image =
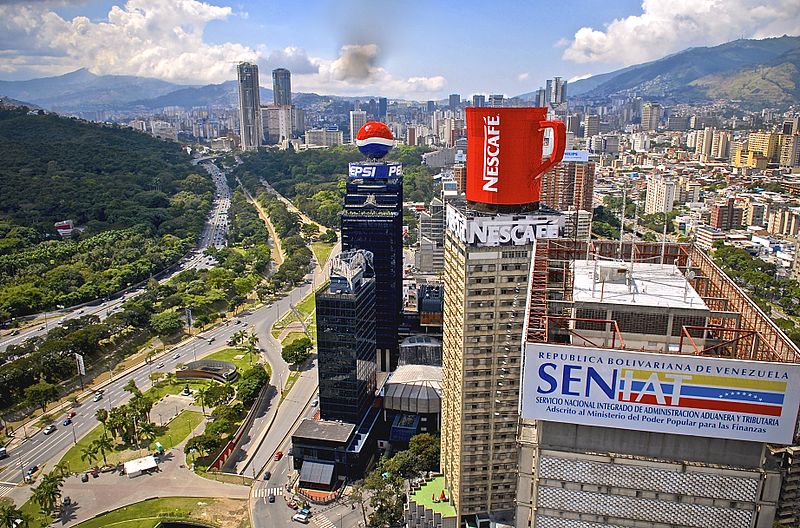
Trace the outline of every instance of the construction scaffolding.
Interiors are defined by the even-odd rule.
[[[529,342],[569,342],[569,335],[575,331],[575,325],[565,323],[578,321],[572,315],[573,276],[572,265],[575,260],[592,260],[630,263],[633,270],[636,263],[660,264],[677,267],[712,312],[705,326],[683,326],[680,336],[681,346],[685,343],[692,345],[695,355],[751,360],[800,363],[800,350],[734,281],[721,270],[705,252],[690,244],[677,243],[599,240],[542,239],[537,241],[531,263],[529,294],[530,300],[526,333]],[[610,325],[614,321],[596,320],[592,324],[601,325],[610,332],[615,332]],[[612,340],[614,347],[624,349],[624,342],[621,338]]]

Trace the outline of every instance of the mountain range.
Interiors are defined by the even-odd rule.
[[[672,103],[695,103],[721,99],[736,100],[747,106],[786,106],[800,102],[800,37],[785,36],[758,40],[742,39],[711,47],[695,47],[652,61],[568,83],[569,99],[589,101],[606,99],[612,96],[636,96]],[[236,80],[202,86],[180,85],[156,79],[122,75],[97,75],[84,68],[64,75],[21,81],[0,81],[0,95],[59,112],[72,113],[101,110],[128,112],[172,106],[192,107],[214,105],[236,107],[238,99]],[[297,104],[303,106],[324,99],[339,99],[349,101],[355,97],[337,97],[298,93],[293,95]],[[261,98],[264,103],[272,101],[272,90],[261,87]],[[531,101],[535,96],[534,91],[517,96]]]
[[[572,99],[591,100],[602,99],[617,95],[638,95],[649,99],[680,103],[689,103],[724,99],[735,100],[751,106],[777,105],[782,106],[800,102],[800,37],[784,36],[765,39],[740,39],[717,46],[690,48],[657,60],[590,77],[568,84],[568,97]],[[535,91],[518,96],[525,99],[534,99]]]

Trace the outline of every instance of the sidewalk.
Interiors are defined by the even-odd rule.
[[[205,426],[205,421],[176,447],[167,451],[164,456],[157,472],[130,478],[117,472],[103,473],[97,478],[92,478],[86,483],[81,482],[79,475],[70,477],[65,482],[62,490],[63,496],[69,496],[75,505],[69,518],[55,523],[53,525],[65,527],[74,525],[108,511],[151,498],[176,496],[197,497],[219,497],[239,499],[248,499],[250,486],[245,486],[223,483],[198,476],[189,469],[183,449],[187,439],[200,432]]]

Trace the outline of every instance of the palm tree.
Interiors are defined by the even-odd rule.
[[[149,443],[157,437],[157,432],[155,427],[153,423],[145,421],[139,427],[139,438],[149,444]]]
[[[87,446],[82,449],[80,456],[82,461],[86,462],[88,461],[90,465],[94,463],[97,459],[97,449],[93,442]]]
[[[93,447],[95,454],[100,451],[105,466],[109,465],[107,463],[106,452],[113,450],[114,444],[110,438],[104,433],[102,436],[91,443],[90,446]]]
[[[0,527],[7,528],[27,528],[32,519],[29,515],[16,508],[13,503],[5,504],[0,505]]]
[[[108,419],[109,415],[108,411],[104,408],[98,408],[95,414],[96,419],[104,425],[104,427],[106,426],[106,422]]]
[[[170,385],[174,385],[176,382],[176,373],[174,372],[168,372],[165,377],[165,381]]]
[[[36,487],[32,489],[32,498],[40,507],[42,513],[47,514],[53,512],[61,497],[61,492],[60,487],[62,483],[61,477],[49,473],[44,476],[40,484]]]
[[[63,478],[64,477],[68,477],[71,473],[69,465],[67,461],[62,461],[54,465],[53,472],[59,475]]]
[[[242,329],[234,333],[231,337],[231,341],[233,345],[237,347],[241,344],[244,343],[247,338],[246,330]]]
[[[195,401],[201,404],[203,414],[205,415],[205,406],[207,391],[207,386],[202,386],[196,390],[195,395]]]
[[[252,355],[255,351],[259,342],[259,338],[257,334],[252,330],[247,336],[247,349],[249,357],[249,362],[252,366]]]

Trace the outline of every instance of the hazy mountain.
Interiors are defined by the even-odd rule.
[[[797,82],[800,65],[800,37],[785,36],[760,40],[741,39],[713,47],[701,47],[691,48],[654,61],[591,77],[568,84],[568,97],[602,98],[614,95],[637,95],[653,99],[662,99],[679,102],[690,102],[721,98],[740,100],[745,103],[758,104],[770,103],[781,104],[800,101]],[[535,91],[519,96],[531,100],[535,95]]]
[[[154,98],[186,87],[157,79],[118,75],[95,75],[84,68],[64,75],[21,81],[0,81],[0,95],[30,102],[51,110],[63,110],[109,108],[139,100]]]
[[[187,87],[175,90],[160,96],[131,102],[130,106],[140,106],[148,108],[158,108],[168,106],[194,107],[199,106],[219,106],[236,107],[238,103],[237,81],[233,80],[217,84],[213,84],[197,87]],[[262,104],[271,104],[273,100],[273,90],[260,87],[260,95]]]

